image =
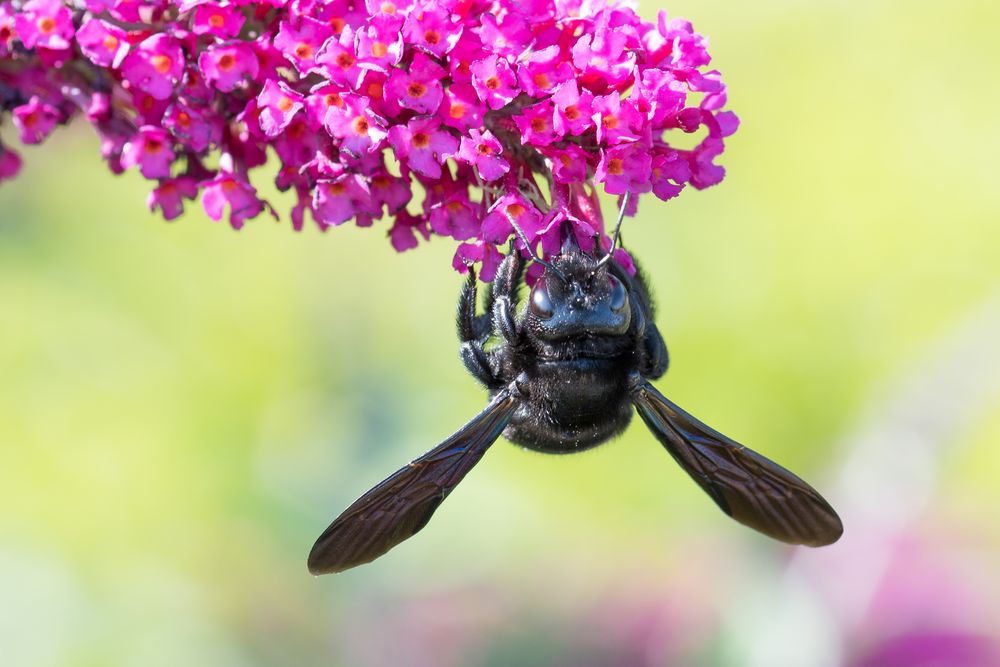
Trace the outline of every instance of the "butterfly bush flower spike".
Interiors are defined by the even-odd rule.
[[[291,200],[287,216],[297,231],[311,218],[321,230],[351,222],[380,228],[396,251],[406,251],[438,235],[456,242],[453,264],[460,272],[477,265],[481,279],[491,280],[510,240],[526,256],[552,257],[571,233],[584,249],[611,249],[601,212],[599,193],[629,198],[628,215],[645,192],[666,202],[690,187],[701,189],[720,183],[726,171],[716,162],[740,121],[730,110],[722,75],[712,67],[706,40],[686,21],[660,13],[654,24],[641,19],[630,2],[475,0],[270,0],[255,4],[242,0],[0,0],[0,125],[12,126],[4,141],[43,144],[58,126],[80,116],[98,132],[101,155],[114,174],[131,169],[152,182],[147,205],[169,221],[182,215],[185,203],[198,201],[208,216],[238,229],[272,208],[251,184],[265,171]],[[23,162],[15,147],[0,144],[0,183],[16,178]],[[629,256],[619,249],[613,255],[626,270],[633,270]]]

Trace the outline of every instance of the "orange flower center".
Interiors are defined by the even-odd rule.
[[[311,58],[313,54],[313,50],[312,46],[304,42],[300,43],[295,47],[294,52],[297,58],[303,60]]]
[[[395,4],[391,2],[383,2],[380,6],[380,12],[387,14],[395,14],[396,10]]]
[[[335,62],[339,67],[345,70],[349,69],[354,65],[355,61],[354,57],[344,51],[336,57]]]
[[[615,116],[611,115],[609,116],[603,116],[603,123],[606,129],[616,129],[620,125],[619,119]]]
[[[333,183],[328,185],[328,193],[335,196],[341,196],[346,190],[346,186],[341,183]]]
[[[278,101],[277,105],[280,110],[285,113],[289,112],[294,106],[294,102],[290,98],[286,96],[282,96]]]
[[[463,204],[459,201],[450,201],[446,206],[450,212],[456,213],[463,208]]]
[[[188,128],[191,124],[191,116],[186,112],[182,111],[178,113],[176,118],[177,124],[184,128]]]
[[[46,16],[40,18],[37,22],[37,26],[40,32],[44,34],[48,34],[52,32],[56,27],[56,23],[54,19],[50,17]]]
[[[506,207],[506,212],[516,219],[518,219],[526,212],[526,208],[523,205],[515,203],[510,205]]]
[[[344,18],[340,17],[331,17],[329,20],[329,24],[333,30],[336,35],[340,35],[342,32],[346,24]]]
[[[24,126],[30,129],[34,127],[38,122],[38,116],[36,112],[32,112],[22,117],[22,122]]]
[[[225,18],[222,14],[218,13],[214,13],[209,17],[208,22],[210,26],[217,29],[223,27],[225,24]]]
[[[371,47],[372,55],[378,58],[384,57],[388,51],[388,47],[385,43],[381,42],[374,42]]]
[[[542,132],[548,129],[548,123],[546,119],[541,117],[536,117],[531,120],[530,125],[531,129],[535,132]]]
[[[477,145],[477,150],[480,154],[489,156],[493,154],[493,150],[490,145],[481,143]]]
[[[116,36],[112,35],[107,35],[103,41],[102,46],[108,51],[115,51],[119,45],[120,41]]]
[[[378,189],[383,189],[388,188],[391,182],[389,178],[385,176],[378,176],[372,179],[372,186]]]
[[[370,98],[374,100],[382,100],[384,96],[383,84],[378,82],[373,82],[368,84],[367,89],[367,93]]]
[[[150,61],[155,70],[161,74],[165,74],[169,72],[172,66],[172,62],[171,58],[165,55],[160,54],[152,56]]]
[[[497,90],[501,84],[500,80],[495,76],[493,76],[488,78],[485,82],[486,87],[491,90]]]
[[[329,107],[335,106],[339,108],[343,108],[344,103],[339,93],[332,92],[326,94],[323,99],[326,106]]]
[[[608,173],[615,176],[619,176],[624,173],[623,160],[619,158],[612,158],[608,163]]]
[[[145,149],[147,153],[155,154],[160,152],[163,147],[162,143],[156,139],[147,139],[145,143]]]
[[[563,166],[568,168],[572,164],[572,160],[568,154],[563,153],[558,155],[558,157]]]
[[[220,186],[223,191],[228,193],[238,189],[238,184],[232,179],[228,179],[221,182]]]
[[[174,183],[169,182],[162,185],[158,190],[161,195],[171,195],[177,192],[178,188]]]
[[[564,113],[567,118],[571,120],[575,120],[579,118],[581,114],[577,106],[575,105],[570,105],[565,109]]]
[[[235,57],[231,54],[228,53],[221,56],[218,62],[218,68],[224,71],[229,71],[235,66],[236,62]]]
[[[430,140],[430,135],[424,132],[416,132],[412,137],[412,143],[415,148],[425,148],[429,146]]]
[[[353,131],[360,136],[366,136],[369,130],[369,123],[367,119],[363,117],[357,117],[352,122],[351,126]]]
[[[410,97],[417,98],[423,96],[427,89],[425,85],[419,82],[411,82],[407,88],[407,92]]]
[[[547,75],[543,72],[538,72],[533,76],[533,80],[537,87],[544,89],[550,87],[550,82]]]
[[[424,35],[425,42],[430,45],[437,45],[441,40],[441,36],[437,31],[433,30],[428,30]]]
[[[454,119],[458,119],[463,118],[466,112],[466,108],[464,104],[456,101],[452,101],[449,110],[449,116]]]

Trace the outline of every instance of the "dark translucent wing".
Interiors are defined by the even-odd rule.
[[[822,547],[838,540],[843,531],[842,523],[834,510],[812,487],[792,473],[775,463],[712,429],[685,412],[662,395],[648,382],[643,381],[633,392],[632,400],[643,420],[672,456],[697,483],[712,497],[722,510],[739,522],[771,537],[787,543]]]
[[[506,427],[517,404],[516,400],[507,390],[496,396],[483,411],[440,445],[406,465],[359,498],[332,523],[317,540],[308,557],[308,567],[312,574],[334,573],[372,561],[422,529],[445,498],[481,458]]]

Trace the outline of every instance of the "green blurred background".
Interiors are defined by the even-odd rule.
[[[996,170],[1000,7],[994,1],[733,2],[676,0],[667,7],[706,35],[743,125],[722,159],[729,175],[721,186],[667,203],[646,199],[623,238],[648,271],[674,363],[660,389],[705,421],[782,463],[817,485],[843,514],[847,532],[841,543],[821,551],[787,549],[726,520],[638,423],[618,441],[576,457],[548,457],[499,443],[441,509],[428,529],[374,564],[334,577],[310,578],[304,556],[329,520],[377,480],[453,431],[483,405],[484,394],[459,363],[452,319],[461,278],[449,268],[454,243],[441,240],[397,256],[379,228],[294,232],[263,218],[237,233],[193,211],[169,225],[144,211],[147,187],[135,174],[116,179],[103,168],[90,130],[80,123],[26,154],[25,172],[0,189],[0,660],[12,666],[73,665],[650,665],[1000,665],[1000,483],[1000,193]]]

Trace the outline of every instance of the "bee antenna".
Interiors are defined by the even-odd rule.
[[[630,200],[630,192],[626,191],[624,194],[621,206],[618,215],[610,248],[608,252],[598,263],[597,268],[609,262],[618,243],[620,235],[620,230],[625,214],[625,212]]]
[[[512,215],[505,210],[505,214],[514,229],[516,234],[523,244],[532,260],[544,267],[547,271],[551,271],[559,277],[563,282],[567,282],[566,276],[550,262],[543,260],[536,254],[532,246],[529,242],[525,233],[520,227]]]

